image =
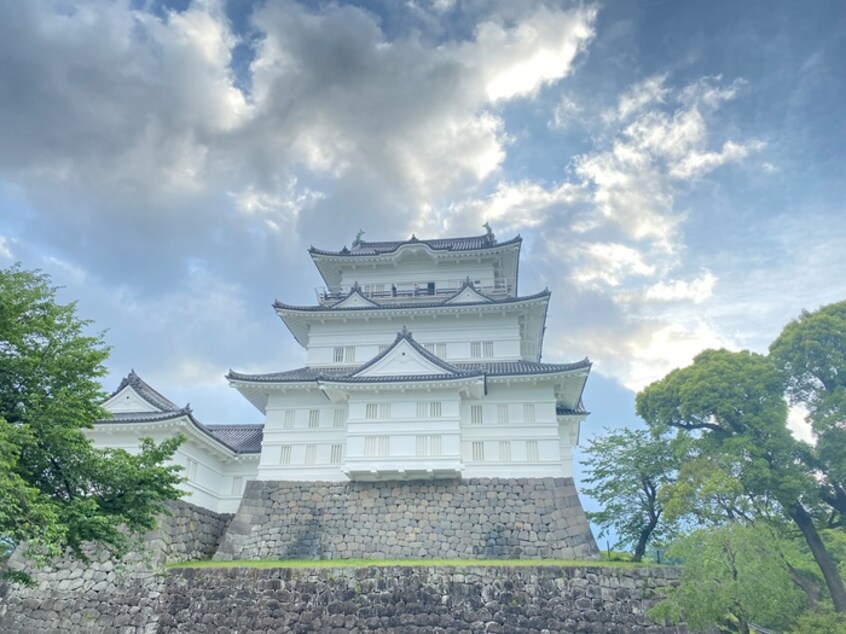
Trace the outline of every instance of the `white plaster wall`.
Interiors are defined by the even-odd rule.
[[[474,283],[478,281],[484,286],[492,286],[494,282],[494,270],[492,260],[482,261],[435,260],[429,256],[419,255],[404,257],[399,264],[387,263],[374,266],[370,263],[346,267],[341,272],[341,284],[344,291],[348,292],[356,282],[362,287],[371,284],[384,284],[384,290],[389,291],[392,283],[402,290],[411,289],[416,282],[422,290],[430,282],[435,282],[437,289],[459,289],[468,276]]]
[[[378,354],[380,345],[391,345],[402,327],[406,326],[419,344],[446,343],[446,360],[452,362],[472,362],[486,359],[475,359],[471,357],[471,341],[493,341],[494,356],[491,360],[521,360],[520,335],[517,315],[494,314],[450,316],[406,316],[363,319],[354,317],[347,321],[335,320],[312,324],[307,355],[307,365],[313,367],[342,366],[359,366]],[[356,346],[355,359],[349,363],[334,363],[334,349],[338,346]]]
[[[182,475],[189,479],[179,487],[188,494],[182,499],[213,511],[231,513],[236,511],[243,493],[243,483],[237,491],[233,490],[234,478],[240,478],[242,483],[255,478],[257,470],[257,461],[255,457],[239,457],[233,460],[227,460],[203,443],[189,439],[178,448],[170,462],[183,467]],[[142,423],[132,430],[110,432],[101,425],[87,432],[95,447],[123,449],[131,453],[137,453],[140,449],[140,437],[149,437],[158,443],[182,431],[174,428],[158,429],[143,428]],[[191,468],[191,460],[197,465]]]

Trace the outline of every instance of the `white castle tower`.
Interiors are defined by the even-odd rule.
[[[580,424],[586,415],[580,398],[591,366],[588,360],[562,364],[540,362],[550,291],[523,296],[517,292],[521,237],[498,243],[490,229],[485,235],[450,239],[367,242],[360,239],[339,251],[309,250],[326,286],[317,290],[317,305],[300,307],[276,301],[274,308],[308,356],[305,367],[270,374],[252,375],[231,371],[226,378],[266,416],[257,479],[264,480],[326,481],[488,477],[571,477],[573,447],[577,442]]]

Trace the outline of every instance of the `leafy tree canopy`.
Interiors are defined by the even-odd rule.
[[[158,445],[147,439],[136,456],[122,450],[96,450],[83,432],[95,421],[109,416],[100,406],[105,398],[98,381],[106,372],[104,364],[109,352],[101,336],[84,333],[91,323],[77,318],[75,303],[59,305],[48,275],[27,271],[18,266],[0,271],[0,535],[8,543],[28,542],[33,556],[52,557],[68,550],[77,557],[85,559],[83,547],[89,541],[100,545],[118,557],[125,554],[130,544],[129,534],[154,528],[156,515],[165,511],[165,501],[180,498],[178,467],[163,465],[182,441],[175,438]]]
[[[633,547],[633,561],[641,561],[651,540],[661,540],[673,535],[675,522],[667,521],[664,515],[664,506],[659,496],[661,488],[671,482],[677,468],[678,461],[670,450],[666,439],[656,438],[644,430],[622,429],[608,432],[590,440],[586,452],[588,459],[582,463],[588,467],[589,475],[584,481],[589,485],[583,491],[598,501],[603,511],[588,513],[589,518],[601,527],[600,538],[613,528],[617,533],[618,540],[614,547]]]

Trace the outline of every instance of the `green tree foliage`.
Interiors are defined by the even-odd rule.
[[[787,407],[782,376],[768,357],[747,352],[736,353],[723,350],[708,350],[698,355],[691,366],[673,371],[663,379],[647,387],[637,398],[637,411],[655,431],[660,432],[672,429],[689,441],[692,458],[711,463],[739,483],[742,490],[750,499],[773,505],[799,528],[822,573],[837,611],[846,611],[846,592],[836,564],[826,549],[819,532],[825,524],[820,514],[821,504],[819,482],[801,458],[809,452],[809,446],[794,439],[787,428]]]
[[[665,439],[656,438],[644,430],[623,429],[609,432],[590,440],[586,452],[589,458],[581,463],[587,466],[589,475],[585,480],[589,486],[582,491],[599,502],[603,511],[588,513],[589,518],[601,527],[600,538],[613,528],[619,537],[615,547],[633,548],[633,561],[641,561],[651,540],[660,540],[674,534],[674,523],[663,518],[664,508],[658,492],[672,480],[678,464]]]
[[[748,634],[752,623],[780,630],[791,625],[805,605],[805,595],[793,582],[782,549],[791,546],[782,542],[775,533],[764,526],[748,526],[731,521],[721,526],[698,530],[673,544],[669,555],[684,561],[682,581],[668,592],[668,596],[651,611],[651,616],[666,619],[675,623],[684,622],[694,631],[708,631],[716,624],[720,631]]]
[[[846,301],[826,306],[813,313],[803,312],[799,318],[789,323],[770,347],[770,355],[784,377],[790,402],[806,407],[816,441],[815,447],[804,454],[803,459],[815,473],[821,485],[820,496],[833,510],[832,524],[842,524],[846,511]]]
[[[165,502],[180,497],[178,467],[164,465],[182,440],[176,439],[157,445],[148,439],[137,456],[121,450],[96,450],[83,432],[95,421],[109,416],[100,406],[105,397],[98,380],[106,371],[103,364],[109,353],[101,337],[84,334],[90,323],[77,318],[75,304],[58,304],[48,275],[23,270],[19,265],[0,271],[0,535],[8,543],[28,542],[33,556],[52,557],[67,551],[85,560],[84,544],[92,541],[118,557],[125,554],[130,544],[130,534],[154,528],[156,515],[165,511]]]

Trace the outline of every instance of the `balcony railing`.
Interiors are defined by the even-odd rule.
[[[358,290],[362,295],[381,305],[405,303],[439,303],[453,295],[463,288],[465,281],[449,281],[445,282],[426,282],[412,283],[406,282],[370,284],[359,285]],[[491,283],[473,283],[474,290],[494,299],[502,299],[514,296],[513,284],[508,279],[499,279]],[[323,306],[332,306],[348,296],[353,287],[316,287],[316,292],[319,304]]]

